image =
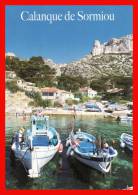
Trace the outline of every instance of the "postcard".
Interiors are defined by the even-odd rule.
[[[3,58],[3,69],[2,78],[6,80],[2,85],[2,89],[5,94],[2,101],[5,102],[4,114],[5,133],[1,136],[5,136],[5,147],[1,150],[4,157],[4,180],[3,187],[6,191],[23,190],[33,192],[40,190],[72,190],[102,192],[109,190],[130,190],[134,191],[133,148],[133,138],[134,134],[133,125],[133,79],[135,59],[135,50],[134,5],[130,3],[126,4],[92,4],[88,5],[72,4],[51,4],[11,3],[2,3],[1,9],[3,16],[3,38],[5,37],[2,48]]]

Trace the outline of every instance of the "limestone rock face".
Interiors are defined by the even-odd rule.
[[[133,43],[132,35],[127,35],[127,36],[119,38],[119,39],[114,38],[107,42],[103,44],[100,43],[100,41],[96,40],[94,44],[94,46],[92,52],[81,59],[68,64],[63,68],[61,69],[61,73],[68,75],[78,76],[78,75],[91,80],[92,79],[97,79],[101,77],[111,76],[112,77],[117,75],[120,76],[132,76],[132,65],[133,61],[132,57]]]
[[[95,40],[94,45],[92,51],[92,55],[94,56],[103,54],[118,53],[127,53],[131,52],[133,48],[132,44],[133,40],[132,39],[132,35],[127,35],[127,36],[119,38],[120,39],[113,38],[109,41],[105,43],[101,44],[99,40]]]
[[[104,51],[104,45],[100,43],[100,41],[99,40],[95,40],[92,53],[93,55],[93,56],[102,54]]]
[[[60,76],[62,71],[63,68],[64,70],[64,67],[68,64],[59,64],[53,63],[55,62],[51,59],[44,59],[45,64],[49,66],[50,68],[54,68],[56,71],[56,76]]]

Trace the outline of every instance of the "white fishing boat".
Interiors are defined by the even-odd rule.
[[[130,114],[132,113],[128,114],[117,117],[117,120],[123,122],[132,122],[133,118],[132,114]]]
[[[47,116],[32,116],[31,124],[31,128],[23,132],[23,128],[16,132],[13,138],[11,147],[11,151],[15,158],[19,159],[20,160],[28,174],[28,176],[32,178],[39,177],[40,175],[41,168],[49,162],[54,156],[57,152],[62,150],[62,147],[60,138],[55,128],[51,127],[49,127],[49,117]]]
[[[107,143],[104,143],[104,147],[102,148],[98,146],[96,138],[94,136],[87,133],[83,132],[79,130],[75,133],[72,131],[69,136],[69,137],[66,142],[66,146],[68,147],[67,154],[67,156],[72,156],[74,157],[81,162],[88,166],[98,170],[99,171],[103,173],[106,173],[110,171],[111,167],[112,160],[116,157],[118,153],[117,152],[113,147],[109,147]]]
[[[125,133],[122,133],[120,139],[120,145],[122,148],[126,148],[125,147],[129,149],[131,151],[133,151],[133,136],[129,134]]]

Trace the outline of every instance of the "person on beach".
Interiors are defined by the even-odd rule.
[[[73,114],[75,120],[76,116],[76,106],[73,107],[74,115]]]
[[[26,118],[26,114],[24,110],[23,112],[23,119],[25,122]]]

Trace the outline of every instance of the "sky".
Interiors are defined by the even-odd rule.
[[[132,6],[6,6],[6,52],[13,52],[18,57],[23,59],[27,59],[33,56],[41,56],[45,58],[52,59],[56,63],[68,63],[73,61],[78,60],[91,52],[93,45],[94,41],[98,39],[102,43],[107,41],[113,38],[118,38],[132,33],[132,16],[133,18]],[[68,11],[75,14],[79,11],[83,11],[85,13],[95,13],[103,11],[105,13],[114,13],[115,17],[115,21],[106,21],[102,22],[98,21],[72,21],[65,21],[57,22],[50,24],[47,22],[26,22],[22,21],[20,16],[22,11],[29,11],[30,14],[34,11],[37,13],[62,13],[64,14]]]

